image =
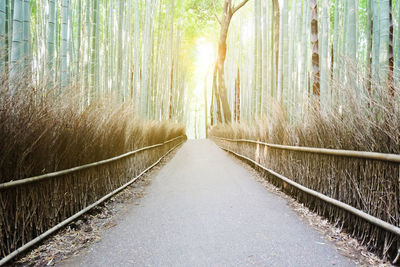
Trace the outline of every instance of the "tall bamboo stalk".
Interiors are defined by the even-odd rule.
[[[317,103],[315,105],[319,107],[320,103],[320,76],[319,55],[319,51],[318,28],[318,8],[316,0],[310,0],[311,7],[311,34],[312,56],[312,69],[313,79],[312,90],[315,102]]]
[[[68,79],[68,60],[67,56],[68,46],[68,24],[69,4],[70,4],[69,0],[62,0],[61,15],[62,24],[61,25],[61,67],[60,72],[61,82],[61,86],[64,87],[67,85]]]
[[[12,28],[12,39],[11,54],[10,77],[13,82],[17,81],[17,77],[19,73],[23,70],[24,66],[23,65],[23,59],[24,55],[23,53],[24,49],[23,36],[23,23],[24,19],[23,4],[23,0],[14,0],[13,11]],[[10,92],[13,96],[16,92],[16,85],[11,84]]]
[[[6,46],[6,1],[1,1],[0,4],[0,52],[0,74],[2,74],[5,68],[5,52],[7,51]]]

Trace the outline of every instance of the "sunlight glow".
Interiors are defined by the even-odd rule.
[[[189,108],[190,117],[194,119],[189,124],[187,128],[187,133],[189,138],[205,138],[205,123],[204,108],[205,110],[204,90],[207,90],[207,98],[211,100],[211,88],[204,83],[210,84],[214,65],[216,60],[216,53],[215,46],[209,39],[202,37],[195,41],[194,52],[194,69],[191,95],[192,93],[191,102]]]
[[[198,70],[205,74],[210,67],[211,67],[213,61],[215,61],[215,50],[213,44],[204,38],[201,38],[197,40],[196,51],[196,66]]]

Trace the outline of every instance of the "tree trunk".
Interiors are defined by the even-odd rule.
[[[380,16],[378,10],[379,4],[378,0],[372,0],[373,2],[372,8],[373,16],[373,47],[373,56],[372,73],[374,81],[378,83],[380,82],[379,66],[380,48],[380,24],[379,20]]]
[[[132,105],[133,103],[134,96],[133,77],[133,65],[134,67],[133,60],[133,53],[132,28],[132,0],[129,0],[128,5],[128,13],[126,17],[126,22],[128,26],[127,28],[128,34],[127,40],[128,54],[128,62],[129,62],[127,66],[127,77],[128,83],[127,88],[129,88],[129,101]]]
[[[82,0],[79,0],[78,3],[78,8],[77,13],[78,11],[77,32],[77,43],[75,59],[75,64],[77,79],[78,84],[80,84],[81,78],[80,58],[81,56],[81,39],[82,19]],[[107,76],[105,74],[104,78],[105,80]],[[104,64],[106,65],[107,68],[108,66],[108,64]]]
[[[231,0],[224,0],[222,18],[221,16],[220,23],[221,28],[220,30],[218,46],[218,53],[217,57],[216,70],[213,76],[217,76],[218,82],[218,90],[216,90],[219,96],[216,100],[218,109],[219,101],[222,105],[223,115],[219,121],[222,122],[222,118],[226,123],[231,123],[231,113],[227,97],[227,89],[225,83],[224,70],[224,66],[226,55],[226,43],[229,26],[232,17],[234,13],[246,4],[248,0],[243,1],[235,7],[232,7]]]
[[[397,31],[396,44],[395,42],[396,47],[395,49],[396,55],[395,59],[396,59],[395,63],[394,74],[394,79],[396,84],[398,85],[400,81],[400,1],[396,1],[396,10],[395,15],[397,12]]]
[[[115,73],[114,75],[115,63],[115,54],[114,41],[115,37],[114,32],[114,2],[113,0],[109,0],[109,8],[108,6],[109,11],[108,15],[109,23],[109,37],[108,42],[109,50],[108,69],[109,67],[108,77],[109,81],[108,82],[108,91],[110,94],[113,90],[115,84],[114,81]]]
[[[339,40],[339,18],[340,14],[339,5],[339,1],[335,1],[334,13],[334,32],[332,45],[333,49],[332,48],[331,77],[331,82],[332,84],[334,80],[338,79],[338,61],[340,58],[339,53],[340,49]],[[336,103],[337,99],[337,95],[338,93],[335,87],[331,86],[331,95],[334,103]]]
[[[389,52],[389,39],[390,31],[389,33],[390,25],[389,16],[390,12],[389,5],[390,0],[379,0],[380,20],[380,54],[379,58],[380,66],[380,76],[382,85],[387,85],[388,77],[388,72]]]
[[[312,73],[313,77],[312,90],[314,98],[316,102],[316,106],[319,107],[320,103],[320,81],[319,83],[320,75],[319,58],[318,35],[318,10],[317,1],[315,0],[311,0],[311,35],[312,57]]]
[[[303,96],[304,92],[308,92],[307,87],[308,89],[308,68],[307,66],[309,54],[308,53],[308,49],[301,49],[302,54],[301,56],[301,60],[300,85],[300,89],[299,87],[300,94],[298,95]],[[303,23],[302,34],[301,33],[302,37],[301,47],[304,48],[308,46],[308,33],[310,28],[308,23],[311,10],[309,7],[308,1],[306,1],[303,5],[303,18],[302,25]]]
[[[49,14],[47,32],[47,42],[48,52],[47,56],[48,64],[48,78],[52,81],[54,77],[52,76],[54,66],[55,38],[55,19],[56,13],[55,4],[55,0],[50,0],[48,1],[49,9]]]
[[[87,36],[86,41],[85,52],[87,56],[87,59],[85,63],[84,85],[83,89],[85,97],[84,102],[89,105],[91,99],[90,98],[90,89],[89,91],[90,83],[90,68],[91,56],[90,58],[91,52],[91,44],[90,46],[91,40],[90,36],[91,32],[91,6],[90,1],[86,1],[85,27],[86,35]]]
[[[226,91],[226,87],[224,77],[224,64],[226,56],[226,44],[227,34],[231,17],[229,15],[227,12],[229,12],[227,7],[226,7],[224,13],[223,18],[221,21],[221,28],[219,38],[218,48],[217,69],[218,88],[217,93],[219,97],[217,99],[217,108],[221,102],[223,111],[223,117],[219,118],[219,122],[223,122],[222,120],[229,122],[231,121],[231,114],[227,99]],[[225,6],[231,3],[226,0],[225,2]]]
[[[282,65],[281,80],[281,84],[280,91],[281,89],[280,102],[287,106],[288,99],[287,98],[288,92],[290,89],[288,85],[289,81],[289,46],[290,42],[289,37],[289,30],[291,30],[289,26],[289,0],[283,0],[282,13],[281,15],[282,19],[282,23],[280,29],[282,34],[281,39],[282,37],[282,45],[280,50],[282,51],[282,59],[281,57]]]
[[[23,19],[23,44],[24,64],[25,71],[28,71],[28,67],[30,67],[31,54],[30,51],[30,17],[31,13],[30,6],[30,0],[24,0],[23,3]]]
[[[262,83],[262,65],[261,42],[261,5],[260,0],[254,0],[254,9],[255,13],[254,20],[254,56],[253,91],[253,97],[254,107],[253,105],[255,115],[260,115],[261,113]]]
[[[94,90],[97,98],[98,97],[100,96],[100,70],[99,72],[100,64],[100,59],[99,55],[100,49],[100,29],[101,25],[100,18],[100,14],[101,8],[100,1],[95,1],[94,8],[94,25],[93,27],[95,32],[94,33],[94,41],[93,45],[94,51],[93,55],[94,57],[94,69],[93,74],[94,80],[93,85],[94,83]]]
[[[7,1],[4,0],[0,1],[0,75],[2,74],[5,68],[5,51],[7,51],[6,46],[6,2]]]
[[[62,19],[61,28],[61,45],[60,66],[60,70],[61,86],[64,87],[66,86],[68,78],[67,79],[68,72],[67,74],[68,68],[67,64],[68,38],[68,18],[69,0],[64,0],[62,1],[61,14],[61,21]]]
[[[392,4],[393,6],[392,0],[389,0],[389,38],[388,65],[388,87],[389,93],[388,91],[389,96],[389,100],[393,107],[394,93],[395,92],[394,85],[393,73],[394,67],[394,63],[393,42],[393,22],[392,13],[393,15],[392,8]]]
[[[170,119],[172,119],[173,92],[174,80],[174,61],[173,56],[174,50],[174,41],[173,43],[174,37],[174,0],[173,0],[169,3],[171,3],[170,8],[170,44],[169,48],[170,66],[170,74],[169,95],[169,100],[168,104],[169,108],[168,117]]]
[[[351,64],[355,64],[354,65],[355,68],[357,64],[357,15],[358,17],[357,8],[357,3],[354,1],[349,1],[347,2],[348,6],[348,22],[346,36],[347,34],[346,41],[346,58],[349,59]],[[349,79],[351,83],[350,84],[355,87],[356,85],[356,81],[355,77],[349,77]]]
[[[149,78],[149,66],[151,55],[151,26],[152,0],[146,0],[145,5],[145,19],[143,39],[143,51],[142,66],[143,70],[142,74],[143,78],[142,77],[141,98],[141,111],[140,113],[143,118],[148,119],[148,108]]]
[[[12,48],[13,32],[13,28],[14,8],[14,0],[7,0],[7,11],[10,11],[8,12],[7,13],[8,34],[7,43],[7,47],[8,51],[7,55],[8,59],[8,71],[10,71],[12,67],[11,58]]]
[[[273,44],[274,49],[274,53],[273,54],[275,57],[274,62],[275,60],[275,87],[277,87],[278,79],[279,56],[279,43],[280,23],[280,13],[279,4],[278,0],[274,0],[272,1],[273,5],[274,21],[273,19],[274,28],[273,32],[274,32],[273,40],[274,46]]]
[[[169,105],[168,103],[169,109],[168,114],[168,119],[171,120],[172,118],[172,111],[173,93],[173,86],[174,68],[174,64],[173,60],[172,60],[170,72],[170,77],[169,94]]]
[[[10,77],[12,82],[10,90],[12,95],[16,94],[17,87],[12,83],[17,82],[18,76],[23,68],[21,62],[23,58],[23,17],[23,0],[14,0],[14,4],[13,9],[14,9],[13,18],[12,22],[13,24],[11,55]]]
[[[205,114],[204,112],[205,125],[204,123],[205,129],[205,138],[208,138],[208,129],[207,108],[207,81],[208,71],[204,79],[204,110]]]
[[[324,0],[320,2],[322,6],[321,10],[322,12],[320,22],[321,20],[321,32],[319,32],[321,42],[320,43],[320,53],[321,51],[320,64],[321,69],[320,78],[320,96],[321,106],[323,107],[328,105],[329,101],[330,92],[329,87],[329,42],[330,29],[329,25],[330,23],[330,19],[329,4],[327,0]]]
[[[219,88],[217,84],[218,66],[217,66],[218,64],[216,62],[213,75],[213,85],[212,89],[214,94],[215,100],[214,98],[217,108],[217,120],[218,122],[222,122],[222,113],[221,109],[220,100]],[[210,104],[213,105],[213,103]]]
[[[281,103],[283,104],[283,89],[285,88],[284,84],[284,80],[286,80],[285,74],[285,64],[284,60],[287,56],[288,48],[286,42],[285,33],[288,29],[288,9],[287,0],[284,0],[280,3],[282,3],[281,9],[282,13],[280,17],[279,38],[279,50],[278,69],[278,73],[277,78],[278,76],[277,85],[277,100]]]
[[[140,106],[140,102],[138,100],[140,97],[140,68],[141,70],[140,61],[140,52],[141,48],[140,37],[140,27],[139,6],[139,0],[134,0],[134,79],[135,101],[135,106]]]
[[[372,9],[372,1],[374,0],[367,0],[367,24],[366,29],[367,37],[367,41],[366,62],[366,66],[367,79],[366,84],[368,92],[371,93],[371,89],[372,71],[372,44],[373,28],[374,20],[373,22]]]
[[[235,122],[240,122],[240,74],[239,67],[237,71],[237,76],[235,82],[235,107],[234,118]]]
[[[210,112],[210,124],[211,126],[214,125],[214,101],[215,89],[213,84],[212,89],[211,95]]]
[[[118,41],[117,52],[117,88],[116,88],[118,91],[117,96],[118,94],[118,100],[123,102],[124,98],[124,95],[125,85],[123,82],[123,62],[127,56],[123,54],[123,38],[124,24],[123,26],[124,17],[125,1],[117,1],[119,2],[118,13],[118,36],[117,43]]]

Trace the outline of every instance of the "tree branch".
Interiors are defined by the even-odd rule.
[[[221,22],[218,16],[217,16],[215,4],[215,0],[213,0],[213,2],[214,14],[219,24],[221,25]]]
[[[232,15],[247,3],[249,0],[243,0],[240,4],[232,9]]]

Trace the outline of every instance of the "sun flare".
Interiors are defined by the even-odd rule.
[[[204,38],[201,38],[197,40],[196,49],[196,64],[198,69],[203,71],[207,71],[207,70],[215,59],[215,51],[214,46],[211,42]]]

